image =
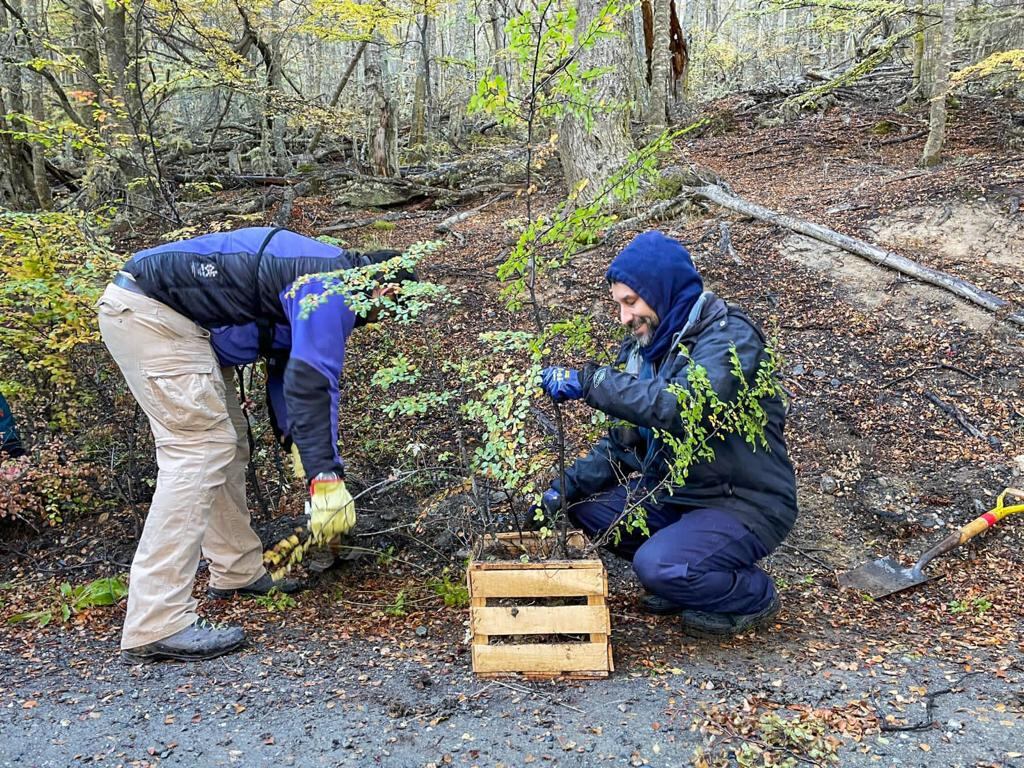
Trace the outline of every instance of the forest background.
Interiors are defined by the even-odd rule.
[[[1024,475],[1023,223],[1024,11],[1018,1],[712,0],[617,2],[455,2],[0,0],[0,389],[11,401],[29,456],[0,464],[0,605],[6,622],[0,652],[18,681],[0,690],[16,734],[2,749],[65,766],[87,741],[153,765],[190,737],[204,748],[221,739],[206,711],[193,714],[194,735],[175,716],[193,694],[176,671],[103,673],[116,648],[120,597],[156,473],[149,428],[98,338],[93,302],[130,253],[163,241],[229,228],[278,224],[352,248],[408,248],[434,286],[405,318],[354,333],[344,373],[341,436],[359,506],[363,558],[292,601],[203,606],[216,618],[240,622],[285,672],[247,652],[239,670],[203,672],[260,755],[314,747],[357,763],[381,744],[310,735],[296,719],[276,722],[275,695],[305,717],[325,700],[382,738],[405,738],[408,765],[459,753],[427,732],[449,717],[468,733],[483,691],[516,714],[529,738],[551,743],[550,711],[578,720],[571,747],[554,747],[564,764],[592,765],[583,743],[635,764],[679,764],[680,745],[708,747],[695,764],[804,762],[870,764],[898,738],[913,757],[930,750],[935,764],[1015,765],[1021,741],[1021,535],[1012,522],[958,556],[945,578],[899,603],[873,604],[835,589],[833,571],[900,548],[905,558],[992,506],[996,493]],[[551,703],[541,694],[471,684],[461,637],[464,550],[478,531],[521,524],[535,493],[603,427],[582,405],[555,409],[534,388],[540,365],[604,360],[620,334],[600,276],[615,250],[646,227],[659,227],[686,243],[710,286],[761,321],[777,344],[803,515],[792,537],[767,563],[787,606],[768,642],[740,640],[704,653],[632,606],[636,584],[613,570],[617,678]],[[268,546],[299,523],[304,497],[266,423],[259,366],[240,373],[252,430],[250,500],[257,529]],[[595,731],[595,706],[610,723],[636,695],[636,677],[669,693],[651,699],[651,728]],[[144,719],[137,745],[96,712]],[[70,692],[83,690],[96,709],[68,720]],[[122,696],[142,675],[153,690],[128,706]],[[677,727],[678,743],[635,735]],[[518,761],[496,736],[493,755]],[[73,720],[67,746],[52,735]]]
[[[975,95],[1002,98],[1019,94],[1024,73],[1024,13],[1013,1],[932,4],[873,0],[748,2],[535,3],[177,2],[1,1],[0,28],[4,41],[0,78],[0,268],[3,272],[0,386],[12,401],[35,457],[6,488],[0,518],[37,527],[118,502],[132,507],[144,499],[143,479],[152,472],[146,433],[98,344],[90,304],[125,254],[149,243],[235,226],[275,222],[358,246],[375,245],[409,212],[368,213],[369,235],[356,229],[359,218],[333,227],[304,214],[305,198],[355,209],[487,206],[514,193],[525,205],[496,261],[512,308],[523,296],[540,309],[537,280],[604,238],[613,222],[646,211],[634,227],[668,212],[647,207],[678,192],[682,181],[656,172],[673,140],[726,131],[740,118],[774,126],[805,112],[824,112],[858,90],[921,119],[911,138],[927,137],[920,162],[931,166],[940,160],[948,102]],[[593,328],[558,324],[576,313],[534,312],[537,350],[554,338],[571,343]],[[279,458],[267,446],[251,475],[258,484],[284,485]],[[449,413],[453,394],[437,391],[433,400],[405,404],[406,415]],[[533,492],[528,478],[542,463],[508,458],[515,491]],[[401,463],[396,445],[355,446],[382,467]],[[483,425],[483,441],[524,427],[509,416],[502,424]],[[379,383],[409,374],[399,353]],[[883,135],[908,127],[881,120],[873,129]]]

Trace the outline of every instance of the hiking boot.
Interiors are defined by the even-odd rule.
[[[760,628],[769,625],[782,607],[777,594],[764,610],[751,614],[738,614],[712,613],[688,610],[683,610],[680,614],[683,632],[691,636],[709,639],[720,639]]]
[[[197,619],[193,624],[166,638],[155,642],[122,651],[124,656],[133,661],[171,659],[185,661],[196,661],[210,659],[235,651],[243,645],[246,639],[244,631],[241,627],[229,626],[216,626],[203,619]]]
[[[640,602],[641,609],[645,612],[650,614],[667,616],[680,614],[684,609],[681,605],[675,603],[663,597],[653,594],[648,593],[641,597]]]
[[[275,581],[268,573],[264,573],[261,577],[254,582],[246,586],[237,588],[221,588],[209,587],[207,593],[210,598],[217,599],[228,599],[237,594],[244,595],[266,595],[273,589],[277,589],[279,593],[290,594],[302,590],[302,585],[299,581],[292,579],[282,579]]]

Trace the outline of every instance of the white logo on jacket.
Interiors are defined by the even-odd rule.
[[[214,278],[218,276],[218,272],[217,268],[214,264],[197,262],[192,262],[191,267],[194,276],[206,279]]]

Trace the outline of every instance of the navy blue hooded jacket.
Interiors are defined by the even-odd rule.
[[[358,320],[341,295],[326,296],[315,309],[302,318],[301,301],[304,296],[323,293],[323,282],[314,278],[293,292],[293,283],[300,277],[359,266],[361,260],[344,250],[286,230],[262,227],[212,234],[160,246],[137,253],[124,267],[144,292],[208,329],[259,323],[275,325],[274,336],[286,328],[291,352],[281,378],[291,437],[298,446],[309,479],[321,472],[345,471],[337,449],[339,384],[347,339]]]
[[[795,474],[787,455],[784,437],[785,408],[777,397],[761,402],[767,414],[765,434],[769,449],[753,448],[737,433],[713,440],[714,461],[695,461],[683,486],[671,486],[665,481],[671,450],[652,431],[656,428],[682,438],[685,434],[678,399],[667,390],[670,383],[687,388],[690,365],[704,366],[714,390],[724,402],[736,398],[739,382],[732,370],[730,349],[735,347],[745,377],[752,382],[766,353],[764,335],[746,315],[709,292],[701,292],[702,283],[683,246],[659,233],[643,233],[614,260],[607,274],[610,280],[625,283],[652,306],[661,321],[649,347],[640,347],[632,336],[625,340],[614,365],[589,369],[583,377],[584,400],[594,408],[639,428],[614,428],[566,472],[565,497],[569,504],[616,485],[633,471],[642,474],[641,489],[657,490],[652,503],[677,506],[684,510],[705,507],[721,509],[731,513],[770,549],[775,549],[793,526],[797,513]],[[649,357],[651,347],[663,350]],[[671,335],[661,335],[664,328],[672,329]]]

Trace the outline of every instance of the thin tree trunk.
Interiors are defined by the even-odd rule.
[[[26,127],[19,118],[13,116],[8,120],[8,112],[21,115],[24,111],[23,95],[21,82],[22,74],[18,66],[0,61],[0,168],[8,171],[0,173],[0,205],[19,210],[28,210],[38,206],[33,186],[33,173],[30,149],[24,142],[11,137],[6,131],[10,129],[22,130]],[[20,56],[14,24],[9,19],[5,8],[0,5],[0,29],[5,29],[7,33],[5,38],[0,39],[3,49]],[[5,87],[8,95],[6,102],[4,92]]]
[[[416,27],[419,34],[420,54],[414,88],[414,97],[409,142],[409,148],[415,151],[418,157],[422,159],[426,158],[425,146],[427,141],[427,116],[430,110],[429,75],[429,17],[425,12],[417,19]]]
[[[946,99],[949,88],[949,72],[955,31],[956,3],[952,0],[946,0],[942,13],[941,32],[937,41],[938,48],[935,65],[934,88],[929,117],[929,132],[921,161],[922,167],[931,167],[941,162],[941,154],[945,138],[947,119]]]
[[[367,41],[363,40],[360,44],[348,65],[332,96],[329,105],[332,108],[336,107],[344,89],[351,76],[362,57],[367,45]],[[319,144],[323,131],[323,123],[317,124],[317,126],[306,148],[306,154],[312,155]]]
[[[100,88],[97,77],[101,72],[99,46],[95,22],[95,14],[91,0],[76,0],[72,9],[74,20],[73,24],[76,49],[81,63],[81,69],[77,77],[77,86],[80,91],[92,93],[93,97],[87,100],[83,99],[79,111],[83,125],[91,128],[95,126],[94,105],[98,99]]]
[[[269,58],[267,62],[268,91],[271,97],[268,101],[269,112],[268,119],[271,129],[275,170],[283,176],[292,170],[289,153],[285,141],[286,119],[279,112],[279,107],[274,98],[283,96],[283,86],[284,76],[283,69],[281,33],[277,30],[280,13],[280,2],[274,2],[271,8],[272,32],[268,47]]]
[[[923,0],[909,0],[914,3],[914,24],[917,31],[913,38],[912,57],[912,80],[911,89],[907,97],[908,101],[921,99],[923,95],[924,83],[922,75],[923,71],[925,54],[925,21]]]
[[[369,125],[370,163],[372,172],[377,175],[387,177],[397,177],[399,173],[397,150],[397,118],[394,107],[389,95],[381,64],[381,52],[382,38],[375,34],[373,43],[366,48],[364,56],[364,71],[372,105],[368,115]]]
[[[491,17],[491,28],[493,40],[493,58],[492,62],[495,73],[508,81],[510,76],[507,63],[501,54],[508,45],[504,35],[502,8],[502,3],[497,0],[491,0],[489,6]]]
[[[37,200],[41,208],[49,210],[52,206],[52,199],[49,184],[46,176],[45,157],[45,149],[41,143],[33,140],[31,150],[33,177],[33,185]],[[46,117],[43,96],[44,81],[42,75],[34,72],[29,78],[30,88],[29,97],[32,117],[38,125],[43,125]],[[38,4],[39,0],[29,0],[29,9],[26,15],[29,22],[35,28],[39,28],[41,16]]]
[[[661,128],[666,125],[667,117],[669,85],[671,76],[670,63],[670,18],[669,5],[672,0],[650,0],[653,16],[650,81],[650,97],[647,121],[652,128]]]

